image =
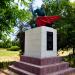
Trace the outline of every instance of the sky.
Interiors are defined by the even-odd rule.
[[[43,3],[43,1],[41,0],[33,0],[33,4],[32,5],[34,11],[36,8],[40,8]]]
[[[16,27],[14,27],[14,32],[11,32],[8,37],[9,38],[11,38],[11,41],[15,39],[16,37],[17,32],[18,34],[19,29]]]
[[[38,7],[39,9],[43,3],[43,1],[41,0],[32,0],[33,4],[33,6],[31,6],[35,9],[34,10]],[[19,5],[19,9],[23,9],[26,8],[27,9],[25,6],[20,4],[20,0],[18,4],[18,0],[15,0],[13,1]],[[75,0],[70,0],[70,2],[75,2]],[[31,3],[27,0],[24,0],[29,3]]]
[[[75,2],[75,0],[70,0],[70,2]]]

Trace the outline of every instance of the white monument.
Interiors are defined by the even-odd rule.
[[[54,29],[49,27],[41,26],[43,27],[39,27],[29,30],[28,29],[25,33],[25,50],[24,55],[20,57],[20,61],[19,62],[17,61],[11,66],[9,67],[10,71],[10,75],[19,75],[17,74],[22,75],[67,75],[71,74],[75,72],[75,68],[72,68],[68,66],[70,65],[66,62],[63,62],[61,57],[58,57],[57,54],[57,33],[56,29]]]
[[[50,27],[42,26],[43,27],[38,27],[33,29],[27,30],[25,33],[25,49],[24,56],[38,58],[43,58],[57,56],[57,30]]]

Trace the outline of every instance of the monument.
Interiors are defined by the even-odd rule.
[[[69,65],[69,63],[62,61],[62,58],[58,56],[57,55],[57,30],[52,28],[52,24],[56,21],[60,19],[60,17],[58,16],[45,16],[43,12],[43,15],[40,15],[41,12],[37,14],[39,14],[39,15],[36,20],[36,23],[37,27],[29,30],[25,31],[25,47],[24,56],[23,54],[20,58],[20,59],[19,63],[18,61],[13,64],[14,65],[9,66],[10,74],[11,75],[67,75],[71,74],[70,75],[74,72],[75,72],[75,69],[74,68],[70,68]]]
[[[34,28],[26,31],[25,34],[25,50],[24,55],[20,57],[20,61],[18,63],[18,61],[13,64],[14,65],[9,66],[10,74],[11,75],[68,75],[73,73],[74,71],[75,73],[75,69],[74,68],[70,68],[69,65],[69,63],[65,62],[63,62],[61,57],[57,56],[57,30],[50,27],[44,26],[39,26],[41,27]]]

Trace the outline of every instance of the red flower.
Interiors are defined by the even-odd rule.
[[[56,21],[60,19],[60,16],[40,16],[38,17],[37,17],[36,21],[37,27],[44,26],[48,25],[46,24],[50,25]]]

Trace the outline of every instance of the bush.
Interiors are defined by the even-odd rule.
[[[7,49],[11,51],[16,51],[20,50],[20,47],[16,46],[11,46],[11,47]]]
[[[8,61],[4,62],[0,62],[0,69],[4,69],[9,67],[9,65],[11,65],[16,61]]]
[[[75,55],[69,55],[64,57],[63,56],[64,61],[69,62],[70,67],[75,67]]]

